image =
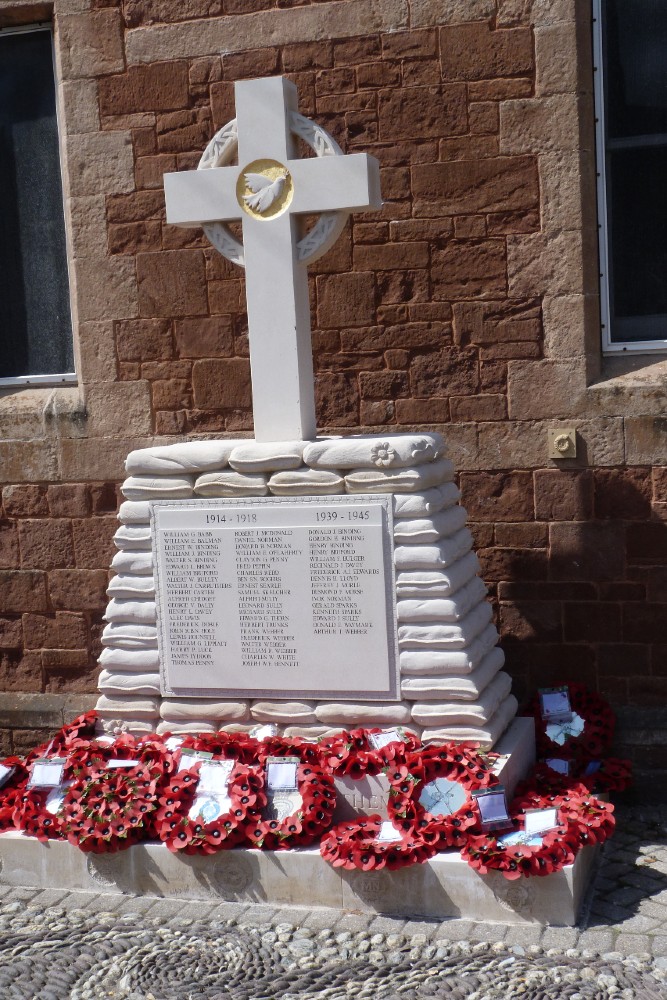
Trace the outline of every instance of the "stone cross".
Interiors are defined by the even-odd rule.
[[[309,298],[306,263],[332,245],[325,233],[337,235],[350,210],[381,207],[378,160],[365,154],[344,155],[325,132],[297,114],[297,88],[285,78],[277,77],[235,83],[236,122],[226,126],[238,141],[238,165],[167,174],[164,178],[168,222],[181,226],[202,226],[241,220],[244,245],[235,259],[237,263],[245,262],[247,306],[255,435],[257,441],[302,440],[314,439],[316,432]],[[316,254],[299,253],[297,222],[298,215],[324,213],[330,220]],[[294,123],[313,127],[321,141],[313,144],[317,157],[295,158]]]

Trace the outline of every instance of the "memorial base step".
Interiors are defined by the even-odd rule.
[[[172,853],[161,843],[147,842],[114,854],[93,855],[84,853],[67,842],[53,841],[44,844],[15,830],[0,834],[1,885],[192,900],[258,903],[279,907],[313,907],[401,917],[441,920],[451,917],[516,924],[531,923],[574,926],[595,858],[595,848],[585,848],[571,866],[545,877],[509,881],[497,873],[481,876],[462,860],[457,852],[440,853],[428,862],[393,872],[340,871],[322,860],[317,847],[278,852],[239,848],[209,856],[184,856]]]

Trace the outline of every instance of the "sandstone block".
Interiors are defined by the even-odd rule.
[[[451,240],[444,248],[433,253],[432,275],[434,283],[434,294],[437,299],[494,298],[505,295],[507,286],[507,265],[505,244],[503,240],[488,239],[480,242],[472,242]],[[522,293],[518,289],[513,293],[518,295]],[[534,283],[531,287],[533,293],[536,286]]]
[[[82,322],[110,320],[136,316],[138,311],[136,278],[133,260],[121,257],[109,258],[78,258],[74,275],[74,282],[79,318]]]
[[[231,358],[229,359],[211,359],[194,361],[192,378],[195,406],[204,409],[232,409],[249,407],[251,400],[250,363],[244,358]]]
[[[492,213],[515,211],[526,211],[539,207],[539,187],[536,158],[527,156],[495,157],[476,160],[458,160],[442,163],[419,164],[412,168],[413,193],[416,213],[421,216],[459,215],[479,212]]]
[[[168,320],[125,320],[115,324],[116,343],[119,361],[145,361],[169,359],[172,355],[172,347],[171,326]]]
[[[533,51],[531,31],[525,27],[501,30],[491,30],[490,23],[461,24],[440,28],[440,56],[443,80],[464,80],[495,79],[508,76],[531,75],[533,66]]]
[[[74,566],[74,553],[71,523],[67,518],[53,518],[46,520],[21,519],[18,523],[21,557],[21,564],[23,568],[51,569],[56,567],[65,568]],[[1,532],[0,541],[5,533]]]
[[[201,250],[170,250],[157,253],[138,254],[136,261],[140,316],[179,317],[201,314],[205,315],[208,311],[206,291],[204,257]]]
[[[177,320],[174,327],[174,338],[177,356],[183,358],[217,358],[231,356],[233,352],[233,341],[231,319],[227,316],[215,316],[207,318],[187,319]]]
[[[186,107],[188,102],[188,70],[186,62],[168,62],[138,66],[131,66],[123,73],[106,77],[100,81],[100,110],[103,115],[133,114],[139,111],[160,112]]]
[[[319,327],[366,326],[375,320],[375,284],[373,272],[356,272],[343,274],[321,275],[316,278],[317,298],[317,323]]]
[[[591,470],[579,472],[557,469],[536,471],[534,476],[535,490],[535,515],[539,520],[552,521],[584,521],[591,520],[593,516],[593,502],[594,480]]]
[[[19,537],[16,524],[0,521],[0,568],[7,569],[20,567]],[[32,522],[28,521],[27,524],[35,524],[40,525],[46,522]],[[35,563],[36,568],[47,568],[40,566],[39,561]]]
[[[380,140],[387,141],[402,139],[439,138],[443,136],[464,134],[467,129],[467,115],[465,85],[456,83],[427,87],[415,87],[383,90],[379,92],[378,115]]]
[[[118,194],[132,191],[134,187],[134,163],[130,132],[124,131],[110,131],[108,132],[94,132],[70,136],[67,140],[67,156],[69,179],[69,192],[74,197],[104,194]]]
[[[89,492],[86,484],[66,483],[51,485],[47,487],[47,498],[50,512],[53,517],[85,517],[90,513],[91,503]]]
[[[411,23],[413,27],[418,27],[442,24],[458,24],[462,22],[485,20],[496,15],[496,5],[494,0],[411,0]]]
[[[65,128],[68,135],[74,135],[89,132],[98,132],[100,127],[98,100],[98,86],[96,81],[92,79],[76,79],[63,82],[61,86],[62,101],[64,110]]]
[[[552,97],[533,98],[503,101],[500,106],[500,149],[503,154],[541,152],[560,150],[577,150],[580,144],[580,131],[572,125],[580,120],[579,98],[574,94],[560,94]]]
[[[11,570],[0,570],[0,611],[4,613],[42,612],[47,610],[46,587],[46,573],[30,570]]]
[[[93,517],[95,518],[75,519],[72,523],[75,556],[77,567],[81,569],[106,569],[109,565],[114,553],[114,549],[112,540],[117,521],[112,517]]]
[[[521,521],[534,519],[533,488],[531,472],[518,471],[509,473],[461,473],[461,482],[462,502],[468,511],[470,521]]]
[[[618,522],[591,522],[569,523],[555,523],[550,526],[551,557],[550,562],[551,580],[580,580],[603,581],[623,579],[625,558],[624,551],[624,527]]]
[[[48,579],[49,594],[53,607],[59,609],[77,611],[87,610],[98,611],[106,604],[105,595],[107,580],[107,573],[103,570],[71,569],[54,569],[49,572]]]
[[[119,71],[124,68],[122,29],[120,13],[115,10],[108,9],[69,14],[62,14],[58,17],[59,49],[63,78],[68,79],[78,77],[101,76]]]

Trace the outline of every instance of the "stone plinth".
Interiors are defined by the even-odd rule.
[[[90,855],[65,842],[54,841],[44,844],[15,830],[0,834],[0,884],[9,885],[214,901],[223,900],[286,906],[326,907],[412,918],[441,919],[455,917],[515,924],[546,923],[557,927],[574,925],[591,870],[596,848],[585,848],[571,866],[546,877],[509,881],[497,873],[481,877],[454,852],[439,854],[427,863],[395,872],[345,872],[332,868],[321,857],[317,847],[278,852],[238,848],[208,857],[171,854],[163,844],[143,843],[118,854]]]
[[[474,740],[487,749],[496,743],[517,713],[509,676],[502,669],[504,660],[474,552],[451,461],[444,457],[444,441],[438,433],[346,437],[271,443],[242,440],[195,441],[131,452],[125,464],[130,477],[125,481],[112,569],[118,574],[111,580],[101,659],[99,714],[108,730],[120,726],[135,732],[247,731],[259,723],[274,722],[285,735],[316,737],[354,726],[407,726],[425,741]],[[368,702],[348,697],[299,700],[293,696],[253,699],[244,690],[241,676],[235,697],[165,697],[160,677],[153,553],[150,526],[150,502],[209,498],[300,497],[367,496],[380,494],[392,495],[396,625],[400,670],[400,693],[395,700]]]

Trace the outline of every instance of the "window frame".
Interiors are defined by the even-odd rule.
[[[51,50],[55,97],[55,110],[58,139],[58,159],[61,184],[62,207],[65,220],[66,266],[71,335],[74,341],[74,330],[72,304],[72,288],[70,258],[70,241],[67,229],[64,179],[62,165],[62,122],[58,96],[58,80],[53,23],[42,21],[24,25],[0,27],[0,38],[11,35],[31,33],[41,31],[48,31],[51,39]],[[0,390],[14,387],[18,388],[32,386],[45,387],[79,383],[76,368],[76,352],[74,352],[74,371],[62,373],[0,377]]]
[[[603,355],[610,356],[625,354],[667,353],[667,338],[638,341],[611,341],[611,262],[609,250],[607,187],[606,166],[606,120],[602,12],[603,0],[592,0],[593,66],[595,112],[596,168],[600,294],[600,314]]]

